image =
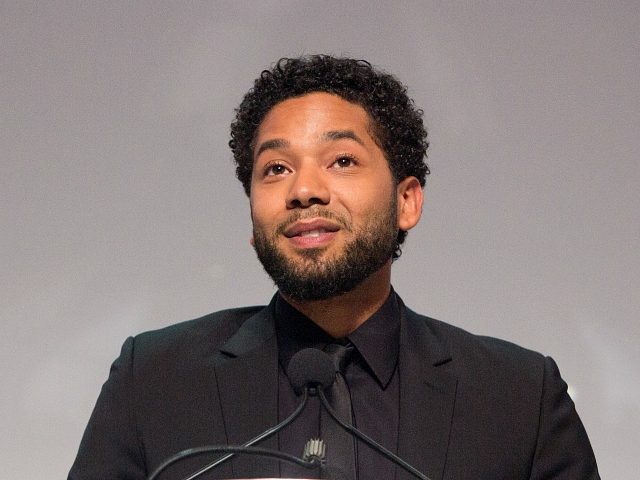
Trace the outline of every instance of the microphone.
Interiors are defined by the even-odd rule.
[[[318,389],[322,390],[331,386],[335,380],[335,371],[334,366],[329,356],[321,350],[314,348],[307,348],[297,352],[290,360],[287,370],[288,377],[297,395],[301,394],[305,389],[311,389],[310,393],[313,397]]]
[[[293,422],[302,412],[306,406],[309,396],[316,396],[321,389],[329,387],[335,379],[335,374],[333,364],[327,354],[317,349],[308,348],[298,352],[291,358],[287,370],[288,376],[297,394],[304,394],[301,402],[291,415],[277,425],[272,427],[240,446],[206,446],[184,450],[166,459],[154,470],[147,480],[154,480],[169,466],[184,459],[207,453],[227,453],[182,480],[193,480],[230,459],[235,455],[241,453],[254,454],[274,457],[309,468],[321,465],[324,461],[323,455],[313,454],[310,458],[300,459],[291,455],[264,449],[254,448],[253,445],[275,434]]]

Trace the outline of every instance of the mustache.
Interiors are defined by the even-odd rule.
[[[285,230],[291,226],[294,223],[298,221],[313,218],[325,218],[339,224],[341,228],[348,232],[352,232],[351,224],[344,217],[329,210],[321,209],[316,209],[303,211],[297,210],[292,212],[286,220],[278,225],[275,231],[277,235],[283,234]]]

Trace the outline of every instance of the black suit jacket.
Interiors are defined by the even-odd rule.
[[[497,339],[476,336],[445,323],[416,314],[401,305],[400,388],[400,409],[398,454],[434,480],[522,479],[539,480],[543,479],[590,480],[599,478],[592,449],[556,366],[550,358]],[[271,307],[253,307],[223,311],[156,331],[144,333],[126,341],[101,392],[68,478],[72,480],[109,479],[142,480],[168,456],[184,449],[210,444],[241,444],[277,422],[278,361],[276,337]],[[278,477],[278,462],[244,456],[222,466],[204,478]],[[163,478],[184,478],[212,458],[195,458],[171,467]],[[277,437],[264,441],[261,446],[277,449]],[[411,478],[400,470],[396,478]]]

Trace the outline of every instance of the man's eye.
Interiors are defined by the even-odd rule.
[[[287,170],[285,166],[280,164],[272,164],[274,165],[267,166],[265,170],[265,175],[268,176],[273,176],[282,175],[287,173]]]
[[[334,168],[339,169],[350,167],[356,164],[356,162],[354,158],[348,155],[343,155],[339,157],[338,157],[334,163],[333,166]]]

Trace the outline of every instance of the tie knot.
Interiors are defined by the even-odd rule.
[[[354,348],[351,343],[344,345],[333,343],[327,345],[323,350],[328,354],[332,361],[336,372],[343,374],[350,360],[353,353]]]

